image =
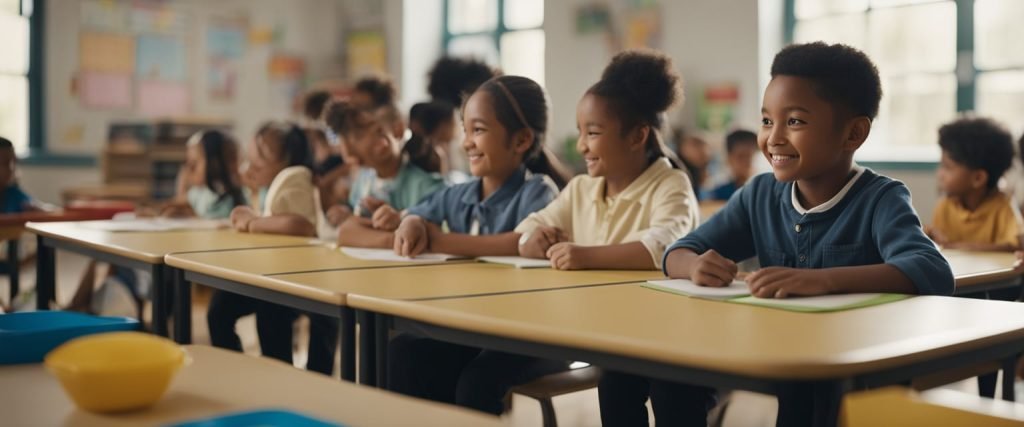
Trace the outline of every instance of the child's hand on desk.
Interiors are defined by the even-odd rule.
[[[350,216],[352,215],[352,210],[348,206],[342,205],[333,205],[326,211],[325,215],[326,219],[331,226],[336,227],[346,220]]]
[[[412,215],[405,218],[398,227],[394,234],[394,251],[398,256],[414,257],[424,252],[428,245],[428,234],[426,225],[420,217]]]
[[[736,263],[713,250],[709,250],[698,256],[692,267],[690,274],[691,281],[700,286],[717,287],[729,286],[736,277],[738,272],[738,267]]]
[[[529,233],[524,234],[526,241],[521,241],[518,247],[520,256],[531,258],[542,259],[548,258],[548,250],[554,245],[558,243],[568,241],[568,237],[565,232],[560,229],[553,227],[546,227],[542,226]]]
[[[398,211],[389,205],[385,204],[378,207],[374,212],[372,216],[372,225],[374,229],[386,231],[393,231],[397,229],[401,221],[401,217]]]
[[[573,270],[586,269],[585,260],[586,258],[584,254],[586,248],[585,247],[566,242],[560,242],[551,246],[546,253],[547,256],[551,261],[552,268],[560,270]]]
[[[950,244],[949,239],[939,230],[934,227],[930,226],[925,226],[924,230],[927,236],[933,240],[937,245],[944,247],[948,247]]]
[[[784,267],[766,267],[747,275],[746,280],[750,288],[752,295],[762,298],[785,298],[795,296],[806,296],[821,295],[830,293],[829,281],[827,276],[821,269],[800,269]]]
[[[258,217],[258,216],[254,209],[248,206],[237,206],[231,211],[230,218],[232,226],[235,230],[242,232],[248,232],[249,230],[250,223]]]
[[[359,205],[363,212],[362,215],[372,214],[376,212],[377,209],[388,204],[386,201],[371,196],[367,196],[360,200]]]

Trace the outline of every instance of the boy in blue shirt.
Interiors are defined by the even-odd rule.
[[[663,266],[666,276],[689,279],[702,286],[722,286],[732,282],[737,273],[737,262],[757,255],[761,268],[745,277],[753,296],[775,298],[840,293],[877,292],[948,295],[953,291],[954,279],[948,263],[924,233],[910,202],[910,193],[904,184],[853,164],[853,154],[867,138],[882,95],[877,69],[865,54],[846,45],[815,43],[788,46],[776,55],[771,70],[772,79],[764,94],[758,146],[773,168],[773,173],[758,175],[737,192],[717,215],[666,250]],[[801,396],[780,397],[778,425],[809,425],[810,407]]]
[[[17,182],[16,175],[16,163],[17,157],[12,142],[6,138],[0,137],[0,185],[0,214],[14,214],[29,211],[38,211],[42,208],[27,194],[21,189]]]
[[[736,130],[727,135],[726,140],[727,163],[731,176],[729,181],[722,184],[710,191],[704,198],[708,200],[727,200],[752,177],[754,170],[753,161],[759,150],[757,143],[757,134],[747,130]]]

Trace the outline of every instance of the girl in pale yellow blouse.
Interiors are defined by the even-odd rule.
[[[692,230],[698,224],[698,208],[692,185],[686,173],[678,168],[679,163],[665,146],[660,132],[663,124],[663,113],[680,98],[679,77],[668,57],[653,52],[629,51],[617,55],[605,69],[600,80],[585,93],[577,106],[578,150],[586,162],[587,174],[573,179],[559,197],[544,209],[529,216],[514,230],[522,235],[519,241],[519,254],[525,257],[550,259],[552,267],[563,270],[588,269],[659,269],[662,255],[667,245]]]

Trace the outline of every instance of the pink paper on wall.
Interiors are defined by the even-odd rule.
[[[78,80],[78,91],[80,102],[84,107],[107,109],[120,109],[132,107],[132,82],[130,74],[95,72],[86,72],[79,73]]]
[[[153,81],[139,81],[138,86],[138,99],[137,110],[140,114],[148,116],[175,116],[187,114],[190,108],[190,98],[187,85],[180,83]]]

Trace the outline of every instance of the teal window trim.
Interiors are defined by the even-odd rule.
[[[27,77],[28,81],[28,154],[19,159],[19,164],[37,166],[94,167],[97,163],[96,155],[75,155],[55,153],[49,151],[46,145],[47,136],[45,121],[45,32],[47,15],[46,0],[24,0],[21,4],[23,15],[28,11],[23,10],[27,2],[31,3],[31,13],[29,17],[29,65]]]
[[[490,31],[473,32],[465,33],[451,33],[450,26],[448,20],[448,16],[450,5],[450,0],[444,0],[442,10],[442,43],[443,51],[447,54],[451,41],[456,38],[470,36],[490,36],[491,40],[498,55],[500,68],[501,48],[500,40],[505,33],[532,30],[543,30],[543,24],[536,27],[509,29],[505,24],[505,7],[506,1],[515,1],[513,0],[496,0],[497,14],[497,24],[494,30]]]
[[[974,0],[954,0],[956,8],[956,16],[957,34],[956,38],[957,60],[956,64],[957,90],[956,107],[958,113],[974,111],[976,100],[976,86],[978,71],[973,63],[974,41]],[[933,170],[937,168],[937,162],[931,161],[914,162],[910,161],[871,161],[857,163],[875,169],[898,170]],[[783,7],[783,39],[785,44],[793,44],[797,21],[795,5],[797,0],[785,0]],[[869,6],[865,14],[873,10]],[[912,5],[893,7],[908,7]]]

